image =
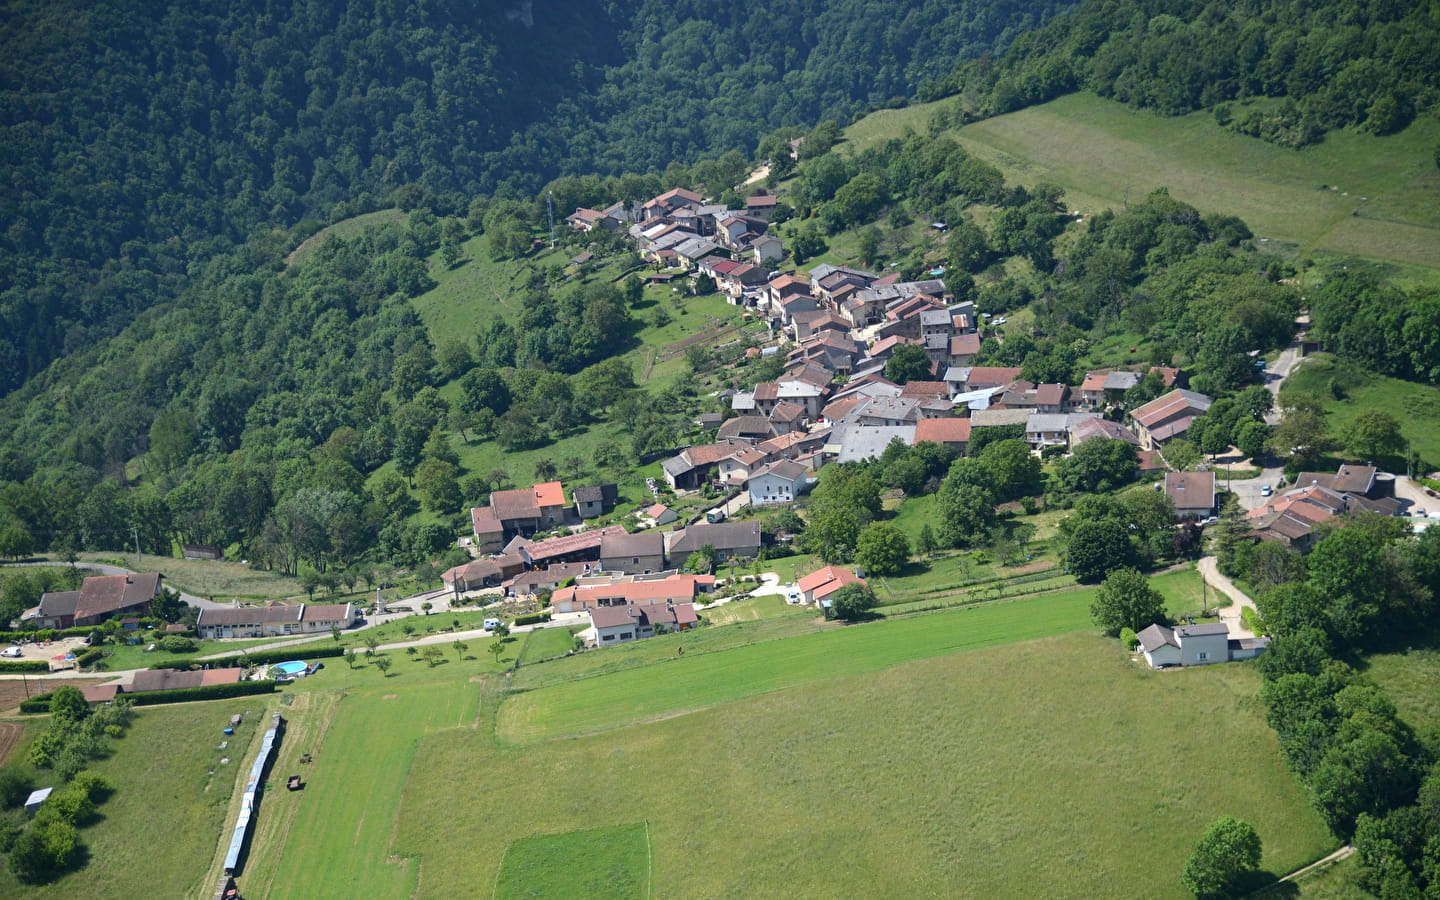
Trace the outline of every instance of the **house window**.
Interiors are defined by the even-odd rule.
[[[1197,661],[1209,661],[1209,656],[1208,652],[1201,651],[1197,653]]]
[[[623,641],[633,639],[635,633],[631,632],[627,632],[619,634],[619,639]]]
[[[602,639],[604,641],[612,641],[615,639],[615,635],[604,635]]]

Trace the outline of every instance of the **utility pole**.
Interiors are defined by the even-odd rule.
[[[138,527],[133,525],[132,526],[132,537],[134,538],[136,555],[136,567],[137,571],[141,568],[140,549],[138,538]]]

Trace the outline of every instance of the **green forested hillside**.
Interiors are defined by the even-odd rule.
[[[258,226],[366,211],[404,185],[404,205],[461,212],[475,195],[518,189],[528,195],[556,174],[640,172],[734,149],[750,152],[759,136],[780,125],[808,124],[909,95],[918,84],[947,72],[958,58],[995,51],[1066,3],[818,0],[759,7],[744,4],[519,2],[389,4],[373,0],[224,3],[24,2],[0,10],[0,216],[0,393],[8,392],[58,357],[113,333],[142,309],[175,295],[216,251],[242,243]]]
[[[1440,42],[1440,3],[1430,0],[1409,3],[1386,0],[1323,0],[1305,3],[1264,0],[1220,4],[1189,0],[1092,0],[1019,39],[1002,60],[964,63],[946,78],[921,90],[925,100],[959,92],[961,99],[955,112],[963,119],[1013,111],[1081,88],[1171,116],[1214,106],[1222,125],[1287,146],[1302,146],[1319,139],[1327,130],[1354,126],[1379,135],[1399,130],[1421,111],[1434,108],[1440,88],[1440,66],[1432,49]],[[1282,102],[1237,113],[1224,104],[1258,97],[1283,98]]]

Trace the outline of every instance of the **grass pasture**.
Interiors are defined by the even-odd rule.
[[[323,723],[308,735],[313,741],[288,740],[288,756],[276,762],[266,783],[261,819],[269,819],[268,840],[256,840],[239,881],[245,897],[351,897],[359,884],[372,897],[409,897],[417,886],[418,860],[391,857],[394,820],[416,746],[425,733],[471,724],[475,715],[478,685],[451,672],[449,681],[418,681],[392,688],[383,683],[338,695],[313,699]],[[291,793],[284,788],[288,774],[302,774],[305,790]],[[307,750],[316,754],[310,766],[290,765]]]
[[[1440,467],[1440,389],[1364,371],[1338,362],[1329,354],[1317,354],[1295,369],[1287,381],[1287,389],[1313,394],[1324,399],[1329,416],[1329,428],[1333,437],[1344,424],[1366,409],[1379,409],[1392,414],[1402,425],[1402,432],[1429,467]],[[1334,399],[1329,391],[1332,379],[1344,389],[1344,399]]]
[[[646,900],[650,895],[650,853],[648,825],[642,822],[637,824],[588,829],[553,835],[541,835],[517,840],[508,848],[498,875],[494,896],[495,900],[570,900],[579,896],[591,900]]]
[[[1281,873],[1323,855],[1334,845],[1287,771],[1256,701],[1258,675],[1243,664],[1158,673],[1138,668],[1112,640],[1079,633],[937,656],[833,677],[702,710],[543,746],[499,747],[467,728],[437,732],[421,743],[397,823],[396,850],[402,856],[424,854],[418,897],[467,896],[492,877],[517,838],[649,821],[654,851],[654,895],[663,897],[1186,896],[1177,876],[1190,844],[1212,819],[1227,813],[1253,822],[1265,842],[1264,869]],[[674,672],[652,671],[648,690],[664,690]],[[595,680],[590,691],[600,693],[624,674]],[[831,657],[857,651],[836,645]]]
[[[1374,655],[1367,658],[1366,675],[1377,684],[1396,706],[1401,718],[1419,734],[1428,738],[1433,750],[1440,751],[1440,695],[1436,689],[1440,682],[1440,651],[1431,647],[1400,652]]]
[[[139,709],[125,737],[113,743],[113,755],[90,766],[114,787],[112,795],[99,806],[97,822],[80,830],[80,840],[88,848],[89,864],[47,885],[19,884],[7,866],[0,866],[0,895],[11,900],[69,897],[209,897],[215,883],[205,881],[205,869],[218,850],[236,781],[245,770],[244,757],[253,747],[256,730],[275,701],[264,696]],[[242,724],[228,740],[221,732],[232,714],[246,713]],[[36,778],[37,785],[51,784],[41,772]],[[224,739],[230,743],[224,752],[217,746]],[[230,757],[228,764],[219,764],[220,757]]]
[[[1090,94],[1076,93],[1024,110],[974,123],[951,132],[968,150],[999,167],[1008,179],[1028,186],[1043,180],[1064,186],[1070,207],[1088,213],[1118,207],[1160,186],[1204,211],[1238,215],[1259,235],[1311,251],[1327,251],[1390,260],[1433,270],[1440,267],[1440,209],[1433,201],[1440,183],[1431,154],[1440,132],[1440,122],[1423,116],[1399,135],[1380,137],[1333,130],[1321,143],[1295,151],[1222,130],[1207,111],[1179,117],[1163,117]],[[923,133],[934,110],[954,100],[876,112],[846,131],[856,149],[911,129]]]
[[[617,672],[602,679],[582,679],[513,695],[500,708],[496,734],[503,743],[521,744],[608,730],[765,693],[874,670],[902,662],[1083,629],[1089,624],[1089,589],[1042,596],[1022,602],[1001,603],[881,623],[852,626],[831,625],[812,633],[705,654],[671,655],[661,675],[650,667]],[[689,645],[691,635],[684,633],[647,639],[661,650]]]
[[[252,568],[237,562],[210,560],[191,560],[142,554],[137,565],[135,554],[81,553],[79,561],[117,563],[141,572],[162,572],[169,587],[194,595],[217,600],[266,600],[305,597],[305,592],[296,579],[276,572]]]

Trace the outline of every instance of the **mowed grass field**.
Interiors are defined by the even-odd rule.
[[[1079,92],[1028,109],[964,126],[951,132],[968,150],[998,166],[1009,179],[1028,186],[1044,180],[1065,187],[1070,208],[1089,213],[1120,206],[1164,185],[1173,196],[1208,212],[1240,215],[1258,235],[1316,250],[1378,258],[1440,269],[1440,205],[1434,202],[1440,183],[1432,152],[1440,136],[1440,123],[1424,116],[1398,135],[1377,137],[1344,131],[1330,132],[1320,144],[1294,151],[1220,129],[1208,111],[1171,119]],[[846,130],[857,148],[897,135],[907,127],[923,133],[936,108],[955,101],[945,101],[876,113]]]
[[[308,722],[305,738],[287,736],[285,752],[270,771],[261,812],[267,838],[255,841],[239,882],[246,898],[353,897],[359,888],[369,897],[409,897],[416,888],[418,865],[416,860],[392,858],[391,847],[395,816],[417,744],[426,733],[469,725],[474,721],[480,685],[465,678],[470,669],[451,664],[448,679],[392,677],[340,694],[326,692],[309,700],[317,721]],[[290,793],[284,785],[289,774],[300,774],[306,783],[303,791]],[[299,765],[298,756],[305,752],[315,753],[312,764]],[[402,660],[396,662],[397,668],[412,665]]]
[[[1184,897],[1178,874],[1190,844],[1215,817],[1229,814],[1254,823],[1265,843],[1264,869],[1281,873],[1324,854],[1335,845],[1287,772],[1256,700],[1258,676],[1243,664],[1158,673],[1140,668],[1114,641],[1083,632],[888,665],[589,736],[525,746],[497,746],[484,728],[441,731],[421,742],[397,821],[396,853],[422,856],[418,897],[481,896],[517,838],[649,821],[654,851],[654,895],[661,897]],[[889,622],[828,633],[830,658],[860,653],[850,633],[880,641],[909,623]],[[668,692],[684,664],[650,669],[645,692]],[[777,643],[771,662],[781,667],[800,638]],[[602,694],[624,674],[592,679],[590,690]],[[568,731],[586,727],[579,710]],[[924,617],[937,628],[946,614]]]
[[[630,825],[589,829],[554,835],[543,835],[517,840],[507,851],[495,885],[494,900],[570,900],[581,897],[591,900],[645,900],[649,897],[650,855],[648,826],[642,822]]]
[[[270,697],[249,698],[139,709],[125,737],[113,743],[113,755],[90,766],[114,787],[112,795],[99,806],[97,821],[80,830],[80,840],[88,848],[89,864],[47,885],[19,884],[7,866],[0,866],[0,897],[18,900],[86,897],[90,898],[209,897],[215,883],[206,881],[206,868],[217,853],[237,779],[246,770],[245,755],[253,749],[255,731],[277,700]],[[234,713],[246,714],[236,734],[228,738],[221,732]],[[31,739],[48,719],[27,717]],[[53,785],[46,773],[35,773],[36,786]],[[222,739],[230,742],[225,750],[218,749]]]

